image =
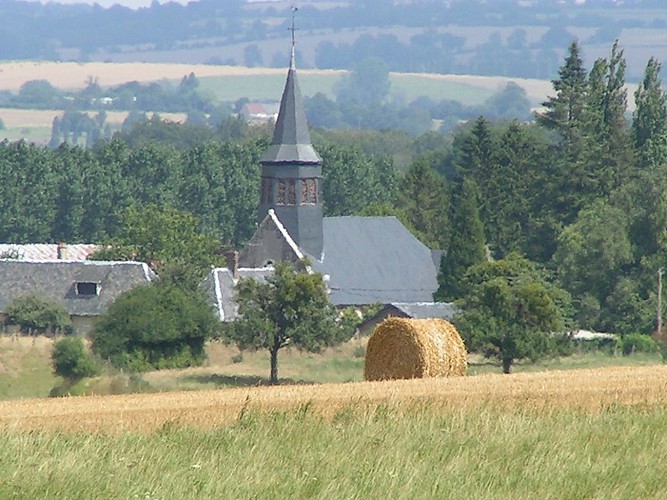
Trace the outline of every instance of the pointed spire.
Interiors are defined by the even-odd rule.
[[[261,159],[261,163],[318,163],[322,160],[312,146],[302,98],[297,78],[295,58],[295,35],[294,16],[297,8],[292,6],[292,25],[290,29],[292,41],[290,65],[284,90],[282,95],[279,112],[275,127],[272,143]]]

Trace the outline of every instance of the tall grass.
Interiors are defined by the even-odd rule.
[[[329,420],[310,411],[308,404],[289,412],[258,413],[241,411],[234,425],[206,432],[181,427],[176,421],[149,435],[62,434],[6,432],[0,434],[0,498],[337,498],[355,499],[472,498],[478,499],[529,498],[667,498],[667,413],[664,405],[637,407],[608,406],[597,414],[568,409],[539,413],[518,408],[502,410],[489,406],[472,410],[448,408],[427,403],[398,408],[384,404],[371,406],[351,405],[342,408]]]

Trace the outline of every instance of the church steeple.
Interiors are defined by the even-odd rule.
[[[292,22],[292,42],[290,64],[286,82],[282,96],[277,121],[275,127],[272,143],[261,159],[262,162],[282,162],[319,163],[321,159],[312,146],[300,89],[298,82],[295,59],[294,16]],[[293,7],[293,13],[297,9]]]
[[[295,59],[294,14],[297,8],[293,8],[292,25],[292,41],[290,65],[280,104],[279,112],[271,144],[260,160],[262,167],[261,191],[258,218],[260,223],[266,216],[269,209],[273,209],[276,215],[292,238],[301,249],[315,259],[320,259],[323,251],[323,210],[321,194],[321,159],[312,145],[301,94],[298,83]]]

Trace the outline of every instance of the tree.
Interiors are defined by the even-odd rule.
[[[623,211],[602,202],[598,202],[581,211],[576,221],[564,229],[558,239],[558,248],[554,256],[554,261],[557,267],[560,281],[577,302],[585,297],[593,297],[602,305],[614,288],[619,277],[623,276],[623,267],[632,262],[632,245],[628,235],[628,223],[626,215]],[[599,324],[584,324],[583,327],[598,328]],[[613,232],[608,228],[614,228]]]
[[[509,81],[503,89],[486,100],[484,104],[491,118],[500,119],[506,119],[529,120],[531,116],[531,104],[524,89],[514,82]]]
[[[634,144],[638,157],[638,166],[643,167],[654,167],[663,163],[667,157],[667,96],[661,87],[660,74],[661,65],[653,56],[648,63],[642,80],[639,84],[635,94],[636,109],[633,114],[632,132]]]
[[[466,270],[471,266],[486,261],[486,253],[484,228],[479,216],[477,205],[478,192],[473,180],[465,179],[460,186],[458,194],[453,201],[453,213],[451,217],[451,228],[449,236],[449,243],[441,259],[440,272],[438,278],[439,288],[435,295],[438,300],[450,301],[462,298],[466,293],[464,278]]]
[[[65,331],[71,330],[72,326],[71,320],[67,311],[60,305],[45,297],[35,296],[23,296],[15,299],[9,304],[5,312],[6,316],[5,320],[5,324],[12,325],[19,325],[22,332],[29,333],[39,332],[40,333]]]
[[[218,334],[219,322],[208,299],[199,291],[186,290],[167,282],[159,282],[155,284],[140,286],[120,296],[98,320],[91,335],[92,350],[102,358],[108,360],[116,367],[134,371],[144,371],[152,369],[181,368],[200,365],[206,359],[205,342]]]
[[[279,350],[289,345],[310,352],[319,352],[325,347],[338,344],[349,339],[354,331],[347,322],[339,321],[334,306],[329,302],[327,290],[322,275],[318,273],[300,272],[287,263],[279,263],[276,267],[274,275],[264,282],[260,282],[251,278],[240,281],[236,288],[240,318],[226,325],[225,332],[227,339],[242,348],[268,349],[270,354],[270,384],[278,384],[278,356]]]
[[[204,276],[221,258],[219,244],[217,240],[207,235],[199,233],[197,220],[192,214],[167,207],[160,208],[156,205],[150,205],[144,208],[130,208],[121,215],[122,226],[118,234],[104,243],[101,248],[90,257],[95,260],[134,260],[148,263],[161,277],[189,290],[196,290]]]
[[[358,62],[354,67],[350,73],[342,78],[338,85],[337,100],[342,101],[351,101],[357,104],[368,106],[380,105],[388,97],[391,84],[389,77],[389,68],[387,64],[384,60],[377,57],[369,57]]]
[[[52,354],[52,361],[55,374],[70,381],[76,381],[86,377],[96,376],[100,371],[93,357],[88,353],[81,337],[76,336],[72,336],[60,340],[55,343]]]
[[[380,157],[369,157],[361,152],[358,147],[341,147],[328,144],[323,144],[317,147],[322,159],[324,212],[326,216],[355,215],[362,211],[365,207],[394,199],[396,190],[396,175],[391,159]]]
[[[569,310],[569,297],[567,293],[547,281],[545,275],[531,262],[517,254],[510,254],[503,259],[479,264],[470,268],[465,278],[470,291],[463,302],[461,315],[455,320],[470,349],[480,351],[487,357],[495,357],[501,360],[504,373],[509,374],[516,359],[527,358],[536,360],[552,351],[554,340],[551,334],[564,331]]]
[[[542,114],[538,114],[536,118],[539,124],[559,132],[567,151],[577,147],[580,139],[580,126],[585,110],[585,104],[588,92],[587,75],[580,54],[580,49],[577,41],[572,41],[568,50],[568,55],[563,66],[559,70],[559,78],[552,81],[556,96],[549,97],[543,105],[547,110]]]
[[[417,159],[410,168],[401,181],[399,191],[399,205],[405,214],[405,218],[409,221],[409,226],[417,231],[422,242],[432,248],[445,248],[447,232],[449,225],[448,220],[449,202],[443,177],[433,169],[428,162],[422,159]]]

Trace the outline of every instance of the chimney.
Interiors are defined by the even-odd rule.
[[[57,259],[60,260],[67,260],[68,256],[67,253],[67,244],[63,242],[59,242],[57,245]]]
[[[239,258],[239,252],[235,250],[226,253],[226,259],[227,267],[230,271],[234,278],[238,278]]]

